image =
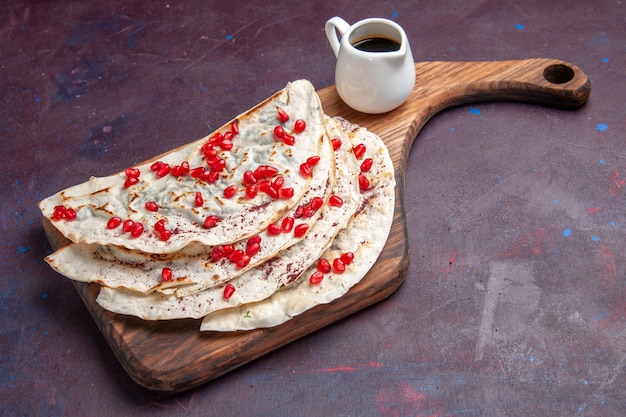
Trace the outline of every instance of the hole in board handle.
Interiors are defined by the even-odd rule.
[[[566,65],[562,64],[554,64],[545,68],[543,72],[544,79],[551,83],[556,84],[562,84],[567,82],[573,79],[574,75],[574,70],[570,67]]]

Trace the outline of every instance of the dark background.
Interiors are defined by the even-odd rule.
[[[625,135],[626,5],[616,0],[492,1],[185,1],[5,1],[0,2],[0,409],[5,416],[210,416],[621,416],[626,408],[626,241],[626,154]],[[285,347],[209,383],[175,396],[148,392],[134,383],[120,366],[70,282],[52,271],[41,259],[52,251],[43,231],[37,201],[66,187],[117,171],[205,135],[295,79],[308,78],[318,89],[334,84],[334,57],[324,35],[324,21],[337,14],[351,22],[373,16],[393,19],[406,29],[416,61],[474,61],[549,57],[578,64],[593,80],[590,101],[580,110],[568,111],[523,104],[491,103],[453,108],[435,117],[420,131],[409,156],[406,199],[412,262],[405,282],[391,298]]]

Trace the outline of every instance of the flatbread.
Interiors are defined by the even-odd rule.
[[[278,235],[270,235],[266,229],[256,234],[262,238],[261,248],[251,259],[250,264],[242,268],[225,258],[212,263],[212,247],[195,241],[172,254],[152,254],[113,245],[78,243],[72,243],[45,258],[49,265],[58,272],[71,279],[83,282],[95,282],[107,287],[125,289],[133,292],[148,293],[156,291],[166,293],[176,292],[177,296],[190,295],[211,287],[219,286],[275,256],[281,251],[303,239],[294,237],[292,233],[282,233]],[[276,223],[281,224],[283,217],[295,217],[295,211],[302,205],[307,205],[315,198],[322,198],[325,202],[331,193],[336,176],[332,145],[328,134],[324,133],[319,155],[321,159],[316,166],[309,186],[295,206],[289,209]],[[297,219],[297,224],[313,225],[321,213],[318,209],[313,215]],[[173,281],[162,283],[161,272],[166,267],[172,269],[176,277]],[[245,250],[247,240],[234,243],[234,250]]]
[[[330,136],[342,138],[342,145],[334,154],[337,177],[331,193],[342,198],[343,205],[336,207],[328,204],[324,205],[319,218],[313,225],[306,238],[282,251],[266,262],[229,281],[236,289],[232,297],[227,300],[223,298],[224,284],[190,295],[180,297],[176,294],[153,293],[149,294],[138,294],[126,290],[106,287],[101,288],[97,301],[103,308],[117,313],[137,316],[146,320],[161,320],[185,318],[200,318],[214,311],[264,299],[270,296],[279,289],[292,283],[328,248],[337,234],[346,227],[352,216],[361,205],[362,195],[359,191],[357,176],[359,172],[359,164],[352,152],[352,145],[348,137],[332,119],[328,118],[326,124]]]
[[[101,178],[92,178],[87,182],[71,187],[41,201],[39,205],[42,212],[66,238],[76,243],[113,245],[143,252],[159,254],[176,252],[194,241],[210,246],[237,242],[262,231],[297,203],[309,186],[311,179],[300,174],[299,168],[309,157],[319,155],[323,142],[324,127],[321,103],[311,83],[304,79],[292,83],[256,107],[234,119],[239,131],[232,139],[232,150],[219,150],[218,155],[226,162],[216,182],[209,183],[187,175],[177,176],[168,174],[159,179],[151,169],[151,163],[136,166],[140,173],[138,184],[125,187],[126,177],[125,172]],[[294,192],[292,197],[273,199],[262,193],[253,198],[246,198],[242,184],[244,172],[266,164],[275,167]],[[190,168],[208,167],[201,147],[211,139],[207,137],[162,156],[159,161],[174,167],[187,162]],[[113,217],[132,220],[145,226],[140,236],[132,238],[120,228],[108,229],[107,222]],[[288,145],[274,138],[274,128],[279,124],[292,133],[297,119],[306,120],[306,129],[300,133],[294,133],[296,143]],[[154,224],[164,218],[172,234],[170,240],[162,241],[153,232]],[[55,220],[54,215],[57,205],[76,211],[76,220]],[[207,216],[217,216],[221,221],[208,229],[203,225]],[[237,196],[230,198],[224,197],[224,189],[234,185],[238,186]],[[290,116],[289,121],[282,123],[277,117],[277,108],[283,109]],[[194,205],[196,192],[203,193],[204,203],[199,209]],[[152,212],[145,208],[148,201],[158,204],[158,212]],[[217,131],[224,134],[233,130],[229,122]]]
[[[392,225],[395,201],[395,181],[393,165],[387,149],[381,139],[371,132],[351,124],[344,120],[340,120],[343,126],[354,135],[354,142],[364,143],[367,148],[366,156],[374,159],[372,170],[367,176],[370,181],[370,188],[363,192],[362,204],[345,229],[339,232],[331,246],[321,257],[329,260],[336,258],[347,252],[354,253],[354,259],[343,273],[328,273],[318,285],[312,285],[308,279],[316,270],[316,265],[311,266],[294,284],[285,287],[265,300],[236,307],[215,311],[204,318],[201,325],[201,331],[217,331],[221,332],[273,327],[283,323],[315,306],[328,303],[342,296],[362,279],[372,267],[383,249]]]

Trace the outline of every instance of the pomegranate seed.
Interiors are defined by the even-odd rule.
[[[270,178],[274,176],[278,173],[278,169],[274,167],[267,165],[259,165],[255,170],[252,175],[258,180],[265,178]]]
[[[272,188],[271,186],[271,182],[265,178],[257,183],[257,187],[259,191],[267,193],[270,188]]]
[[[171,169],[169,165],[165,163],[162,163],[160,167],[156,172],[156,176],[159,178],[161,178],[165,176],[169,173]]]
[[[320,270],[316,271],[310,276],[309,281],[311,285],[318,285],[323,280],[324,276],[324,275]]]
[[[188,171],[186,172],[184,167],[182,165],[178,165],[176,166],[172,166],[170,170],[171,175],[178,177],[184,176]]]
[[[332,206],[337,207],[341,207],[343,204],[343,202],[342,198],[336,195],[331,195],[329,199],[329,204]]]
[[[60,220],[64,218],[64,216],[66,209],[64,206],[55,206],[54,209],[53,214],[52,216],[53,220]]]
[[[274,200],[279,198],[279,192],[274,188],[270,185],[271,186],[267,187],[265,191],[264,191],[268,196]]]
[[[368,189],[370,185],[370,182],[364,174],[359,174],[358,177],[359,186],[362,191],[364,191]]]
[[[203,154],[213,149],[213,145],[209,140],[201,146],[200,150]]]
[[[189,162],[184,161],[182,164],[173,166],[170,170],[170,172],[173,176],[177,177],[181,177],[184,175],[189,173]]]
[[[293,228],[295,219],[292,217],[287,216],[282,220],[281,225],[281,229],[283,233],[290,233]]]
[[[172,279],[172,270],[169,268],[166,267],[162,269],[161,275],[162,281],[171,281]]]
[[[212,184],[216,182],[219,177],[219,172],[217,171],[209,171],[207,175],[207,182],[211,183]]]
[[[231,298],[235,291],[235,287],[231,284],[230,283],[225,286],[223,294],[224,299],[227,300],[230,298]]]
[[[278,191],[279,190],[283,187],[285,181],[283,176],[281,175],[280,175],[276,177],[272,183],[272,188],[273,188]]]
[[[255,178],[254,173],[250,170],[248,170],[244,172],[243,178],[243,182],[245,185],[249,185],[254,184],[257,182],[257,178]]]
[[[313,215],[315,211],[313,209],[310,205],[306,205],[308,206],[303,207],[303,214],[302,212],[303,217],[308,218],[309,218]]]
[[[331,267],[330,263],[327,259],[323,258],[319,260],[317,266],[317,270],[323,273],[327,273],[331,272]]]
[[[251,245],[257,243],[255,244],[260,244],[262,240],[261,236],[260,235],[256,235],[251,237],[250,237],[247,242],[247,245]]]
[[[275,138],[282,140],[285,134],[284,128],[282,126],[278,125],[273,130]]]
[[[369,172],[373,165],[373,159],[371,158],[366,158],[362,163],[360,167],[361,172]]]
[[[130,178],[132,177],[137,178],[140,176],[140,172],[139,169],[135,168],[126,168],[125,171],[125,175]]]
[[[346,265],[348,265],[353,261],[354,257],[354,253],[350,252],[345,252],[347,253],[342,254],[339,259]]]
[[[235,120],[231,122],[231,131],[233,135],[237,135],[239,132],[239,127],[238,122],[239,121]]]
[[[278,193],[279,194],[279,198],[284,199],[289,199],[293,197],[294,195],[294,189],[290,187],[285,187],[287,188],[281,188]]]
[[[209,229],[214,227],[219,223],[221,219],[218,217],[214,215],[210,215],[206,217],[203,224],[205,228]]]
[[[219,145],[223,139],[223,134],[219,132],[209,138],[209,144],[214,145]]]
[[[332,263],[333,269],[336,273],[341,273],[345,272],[346,267],[344,263],[340,258],[337,258],[333,260],[333,265]]]
[[[341,146],[342,145],[342,141],[338,138],[332,138],[331,141],[333,148],[334,151],[338,150]]]
[[[225,254],[224,246],[220,245],[217,245],[212,248],[211,253],[211,260],[214,262],[220,261],[219,260],[226,255]]]
[[[300,119],[299,119],[295,121],[294,126],[294,132],[296,133],[300,133],[304,131],[306,127],[306,123],[304,120]]]
[[[118,227],[122,222],[121,218],[119,217],[113,217],[109,219],[107,223],[107,228],[110,229],[114,229]]]
[[[218,161],[219,157],[218,156],[217,151],[212,148],[211,148],[202,153],[204,154],[203,155],[207,164],[209,165],[213,165],[214,164]]]
[[[160,209],[159,208],[156,202],[152,201],[149,201],[145,203],[145,207],[148,211],[152,212],[156,212]]]
[[[359,145],[355,145],[352,149],[354,154],[357,159],[360,159],[364,154],[366,150],[366,146],[363,144],[357,144]]]
[[[198,167],[190,170],[189,175],[193,178],[199,179],[204,173],[205,172],[205,168],[203,167]]]
[[[169,240],[172,234],[173,233],[169,230],[164,230],[159,233],[159,238],[161,241],[165,241]]]
[[[233,197],[237,194],[238,190],[238,186],[236,185],[232,185],[230,186],[225,188],[223,192],[223,196],[228,199],[232,198]]]
[[[249,255],[244,254],[236,263],[237,268],[240,269],[244,268],[249,264],[251,259]]]
[[[298,206],[294,214],[294,218],[299,218],[303,217],[304,213],[304,209],[302,206]]]
[[[282,230],[281,226],[273,223],[267,227],[267,232],[269,235],[273,235],[273,236],[281,234]]]
[[[213,170],[219,172],[223,170],[225,168],[226,164],[225,160],[220,158],[214,163],[209,165]]]
[[[228,245],[224,245],[224,255],[226,256],[230,256],[234,251],[235,250],[233,245],[231,244],[226,244]]]
[[[290,146],[296,145],[295,144],[295,137],[286,133],[285,133],[283,137],[282,138],[282,142],[287,145]]]
[[[251,257],[258,253],[261,247],[259,243],[253,243],[247,245],[245,252],[248,257]]]
[[[321,159],[320,156],[312,156],[308,158],[307,158],[306,162],[309,166],[313,167],[317,165]]]
[[[232,142],[234,135],[231,130],[223,134],[223,139],[220,145],[226,141],[228,141]]]
[[[140,182],[138,177],[127,177],[124,183],[124,188],[128,188]]]
[[[72,221],[76,219],[77,215],[76,211],[72,208],[67,208],[63,216],[65,220]]]
[[[294,236],[297,237],[303,237],[307,232],[309,228],[310,227],[306,224],[300,224],[296,226],[294,230]]]
[[[154,225],[154,230],[159,233],[165,230],[165,219],[159,219]]]
[[[138,222],[136,222],[133,226],[130,232],[131,236],[136,238],[137,237],[138,237],[143,233],[144,229],[144,227],[142,223]]]
[[[240,249],[236,250],[229,256],[229,261],[236,263],[245,255],[245,252],[242,250],[238,250]]]
[[[198,207],[202,207],[204,202],[203,197],[201,192],[196,192],[195,195],[195,206]]]
[[[220,148],[223,150],[227,151],[232,149],[234,145],[233,144],[232,140],[226,140],[226,139],[220,144]]]
[[[320,197],[315,197],[311,200],[310,205],[310,207],[314,210],[312,211],[316,211],[323,206],[324,202],[324,200]]]
[[[133,220],[127,219],[129,220],[124,221],[122,226],[122,230],[125,232],[130,232],[133,228],[135,223]]]
[[[289,120],[289,116],[282,108],[278,107],[277,108],[277,113],[279,120],[283,123],[287,122]]]
[[[312,175],[312,170],[311,166],[306,163],[304,163],[300,165],[300,173],[305,177],[311,177]]]
[[[254,185],[251,185],[247,186],[245,191],[246,197],[250,199],[254,198],[258,194],[258,190],[256,186]]]
[[[156,161],[150,166],[150,170],[154,172],[158,171],[162,167],[163,163],[164,162],[158,161]]]

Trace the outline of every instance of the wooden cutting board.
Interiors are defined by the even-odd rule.
[[[105,311],[95,303],[99,285],[73,282],[84,302],[115,354],[132,379],[147,389],[165,392],[181,392],[211,380],[306,335],[380,301],[395,292],[405,279],[409,263],[408,235],[404,205],[404,179],[407,157],[413,141],[424,124],[437,113],[452,106],[485,101],[518,101],[574,110],[586,102],[591,90],[590,80],[577,66],[553,59],[532,59],[528,60],[485,62],[425,62],[416,64],[416,83],[413,93],[403,105],[392,112],[380,115],[367,115],[352,110],[340,100],[333,85],[319,91],[325,114],[341,116],[378,134],[387,144],[395,166],[397,183],[394,221],[389,238],[379,259],[367,276],[343,297],[327,305],[318,306],[275,328],[229,333],[199,332],[200,320],[176,320],[164,322],[150,322]],[[69,242],[44,218],[44,229],[55,250]]]

